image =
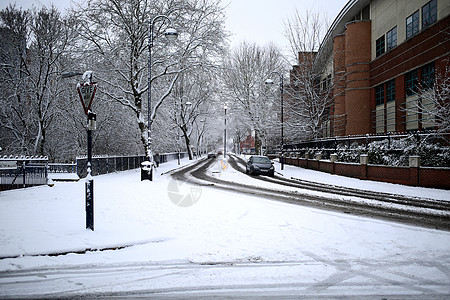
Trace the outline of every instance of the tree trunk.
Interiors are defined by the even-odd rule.
[[[189,160],[193,160],[193,155],[191,150],[190,139],[187,133],[187,128],[185,126],[181,126],[183,127],[180,127],[182,131],[183,135],[185,141],[186,149],[188,153]]]

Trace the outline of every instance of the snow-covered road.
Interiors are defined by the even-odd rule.
[[[210,298],[214,296],[285,298],[303,297],[312,299],[343,296],[354,299],[404,297],[415,299],[442,299],[450,296],[450,232],[427,229],[278,202],[206,187],[199,187],[180,182],[174,183],[170,176],[160,174],[176,167],[176,161],[161,165],[153,182],[139,180],[139,170],[104,175],[95,177],[95,233],[84,229],[84,182],[68,183],[59,182],[53,187],[38,187],[0,193],[0,297],[60,298],[65,297],[138,297],[143,296],[181,298],[188,296]],[[391,189],[402,194],[412,194],[450,201],[448,191],[425,189],[358,181],[360,186],[376,186],[380,189]],[[290,167],[285,172],[295,172],[301,178],[331,180],[334,185],[350,180],[336,176],[333,182],[327,175]],[[258,181],[215,164],[212,171],[222,178],[244,176],[238,180],[249,183]],[[184,207],[173,204],[173,195],[192,195],[192,205]],[[116,249],[81,253],[85,249]],[[51,256],[44,254],[65,252],[65,255]]]

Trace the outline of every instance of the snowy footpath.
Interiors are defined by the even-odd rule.
[[[142,295],[157,297],[171,296],[208,298],[217,296],[287,298],[300,296],[310,299],[342,296],[354,299],[387,297],[417,299],[450,299],[450,232],[422,228],[294,205],[175,181],[166,172],[178,167],[176,160],[161,165],[154,177],[154,181],[140,181],[140,170],[133,170],[94,177],[94,191],[95,231],[85,230],[85,182],[56,182],[53,187],[44,186],[0,192],[0,298],[50,298],[88,296],[100,297]],[[450,191],[420,188],[352,179],[285,165],[284,176],[357,188],[450,201]],[[258,185],[265,184],[230,168],[224,170],[219,161],[211,168],[211,173],[223,178]],[[192,205],[177,206],[177,199],[192,199]],[[182,164],[190,164],[188,160],[182,160]]]

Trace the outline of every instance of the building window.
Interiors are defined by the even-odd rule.
[[[421,87],[424,89],[429,89],[434,87],[435,77],[435,69],[434,62],[431,63],[426,65],[421,68]]]
[[[422,8],[422,29],[424,29],[437,21],[437,0],[432,0],[425,4]]]
[[[419,10],[418,10],[406,19],[406,37],[407,39],[413,36],[419,32]]]
[[[383,104],[384,104],[384,84],[381,84],[375,88],[375,92],[376,104],[377,106]]]
[[[395,100],[395,79],[392,79],[386,83],[386,102],[396,101]]]
[[[383,36],[376,40],[376,57],[380,56],[381,54],[385,53],[385,37],[383,34]]]
[[[411,96],[417,93],[418,89],[418,70],[414,70],[409,72],[405,75],[406,90],[406,94],[407,96]]]
[[[387,32],[386,37],[386,43],[387,51],[388,51],[397,46],[397,26],[391,30]]]

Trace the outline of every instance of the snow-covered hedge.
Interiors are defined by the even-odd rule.
[[[336,148],[336,153],[338,157],[338,161],[345,162],[359,162],[359,156],[362,154],[369,154],[369,164],[375,164],[395,166],[408,166],[408,160],[410,155],[420,155],[421,166],[446,167],[450,167],[450,147],[444,147],[434,143],[429,142],[425,139],[418,142],[413,135],[403,139],[390,141],[387,139],[380,141],[376,141],[372,142],[367,145],[361,145],[354,143],[349,146],[345,145],[338,145]]]

